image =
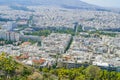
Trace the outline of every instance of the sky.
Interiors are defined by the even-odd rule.
[[[109,7],[120,8],[120,0],[80,0],[82,1],[93,4],[105,7]]]

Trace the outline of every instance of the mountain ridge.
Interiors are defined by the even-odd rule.
[[[0,5],[12,5],[16,4],[28,6],[42,5],[49,6],[59,6],[64,8],[75,9],[80,9],[95,10],[104,10],[102,11],[107,10],[103,8],[98,6],[86,3],[80,0],[59,0],[61,1],[55,0],[0,0]]]

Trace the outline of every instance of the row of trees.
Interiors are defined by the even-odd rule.
[[[30,33],[26,33],[24,34],[29,35],[42,36],[46,36],[50,35],[51,31],[49,30],[39,30],[41,31],[37,31]]]
[[[98,31],[93,31],[89,32],[89,34],[93,34],[104,35],[112,37],[114,37],[118,34],[110,32],[99,31],[97,30]]]
[[[0,45],[8,44],[12,44],[16,41],[5,40],[1,38],[0,41]]]
[[[57,33],[64,33],[74,35],[75,33],[73,29],[59,29],[51,30],[47,29],[45,30],[41,30],[30,33],[26,33],[26,35],[32,35],[43,36],[47,36],[51,34],[52,32]]]

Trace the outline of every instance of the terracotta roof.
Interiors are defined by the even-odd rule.
[[[23,45],[30,45],[32,43],[28,42],[24,42],[24,43],[21,44]]]
[[[40,60],[33,59],[32,61],[35,63],[40,64],[42,64],[47,60],[43,59],[38,59]]]
[[[66,61],[67,60],[71,59],[71,56],[66,56],[64,57]]]
[[[29,58],[28,54],[23,54],[19,56],[16,56],[16,59],[28,59]]]

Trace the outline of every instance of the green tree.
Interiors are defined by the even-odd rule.
[[[58,70],[58,79],[61,80],[62,80],[67,77],[68,71],[67,69],[62,68]]]
[[[120,80],[120,73],[117,73],[116,76],[116,80]]]
[[[84,75],[80,74],[82,75],[76,77],[75,80],[85,80],[85,75]]]
[[[13,76],[17,67],[17,63],[14,61],[12,57],[7,55],[4,53],[3,52],[0,56],[0,70],[3,71],[6,77],[6,79],[8,79],[12,76]]]
[[[42,71],[46,73],[50,72],[49,71],[49,69],[47,68],[42,68]]]
[[[92,66],[92,65],[86,68],[88,69],[85,69],[85,74],[87,79],[90,80],[99,80],[100,74],[100,68],[96,66]]]

